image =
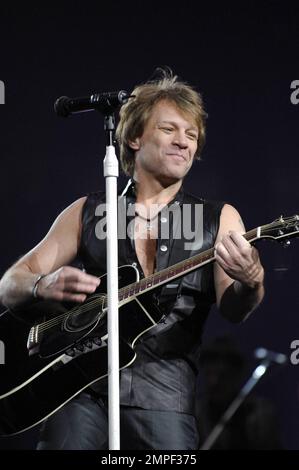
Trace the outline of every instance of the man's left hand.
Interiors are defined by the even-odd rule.
[[[264,270],[261,264],[258,252],[239,232],[234,231],[230,231],[220,239],[220,241],[215,246],[215,256],[216,260],[226,273],[233,279],[238,281],[249,288],[254,289],[263,284],[264,274]]]

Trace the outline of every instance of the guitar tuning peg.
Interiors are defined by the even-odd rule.
[[[95,345],[100,346],[101,346],[102,342],[101,338],[99,337],[94,337],[92,340]]]
[[[76,343],[74,347],[75,347],[75,351],[76,350],[79,352],[84,352],[85,350],[85,345],[82,343]]]
[[[291,242],[290,240],[286,240],[282,242],[284,248],[286,248],[290,246]]]
[[[73,349],[75,348],[70,348],[66,350],[66,355],[71,356],[69,357],[74,357],[76,354],[75,350]]]

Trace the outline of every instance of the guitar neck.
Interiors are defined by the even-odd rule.
[[[156,272],[140,281],[133,283],[119,290],[119,301],[129,300],[139,294],[142,294],[148,291],[163,285],[168,282],[181,277],[207,264],[215,261],[214,251],[214,247],[213,247],[199,254],[166,268],[162,271]],[[243,235],[246,240],[251,243],[261,237],[261,227],[249,231]]]
[[[198,269],[207,264],[215,261],[214,251],[214,246],[192,257],[166,268],[147,277],[124,287],[119,290],[119,301],[121,305],[129,302],[139,295],[163,285],[173,280],[184,276],[189,273]],[[268,238],[289,243],[290,238],[299,236],[299,214],[291,217],[281,217],[273,222],[253,229],[244,234],[243,237],[250,243],[262,238]],[[102,310],[106,308],[108,299],[106,295],[101,294],[92,300],[93,307],[99,306]],[[56,321],[63,321],[71,314],[78,314],[79,310],[86,307],[77,306],[71,310],[56,317]],[[47,323],[52,323],[49,321],[36,326],[36,328],[45,327]]]

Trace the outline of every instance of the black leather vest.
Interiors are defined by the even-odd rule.
[[[122,405],[133,406],[147,409],[166,410],[193,413],[193,403],[202,331],[210,309],[215,300],[213,265],[209,264],[165,286],[157,292],[157,297],[160,307],[165,315],[162,321],[142,337],[135,347],[137,358],[131,366],[121,372],[121,383],[120,396]],[[156,272],[206,250],[214,245],[218,230],[221,210],[225,203],[205,200],[186,193],[181,189],[168,207],[159,214],[159,237],[157,241],[156,262]],[[103,236],[105,216],[101,204],[105,203],[105,194],[98,192],[89,195],[83,209],[81,245],[79,253],[82,264],[88,273],[106,273],[106,241]],[[124,229],[132,220],[133,216],[127,215],[130,206],[134,208],[135,196],[134,183],[129,182],[119,199],[119,266],[136,263],[142,278],[143,274],[135,252],[132,237],[124,236]],[[185,214],[191,214],[192,231],[197,233],[202,227],[202,238],[191,238],[184,230]],[[106,393],[106,381],[102,380],[92,388],[100,393]],[[169,222],[169,233],[163,229],[164,222]],[[202,209],[195,214],[196,206]]]

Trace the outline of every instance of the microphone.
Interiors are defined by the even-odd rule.
[[[275,352],[261,347],[262,348],[259,348],[255,349],[254,354],[255,358],[263,360],[264,359],[274,362],[281,365],[287,362],[287,356],[284,354]]]
[[[95,93],[89,96],[85,97],[70,98],[66,96],[62,96],[56,100],[54,105],[54,109],[57,115],[61,117],[67,117],[72,114],[91,111],[98,110],[104,113],[110,114],[112,112],[119,106],[127,102],[128,99],[131,95],[127,92],[123,90],[119,90],[121,91],[116,91],[99,93]]]

